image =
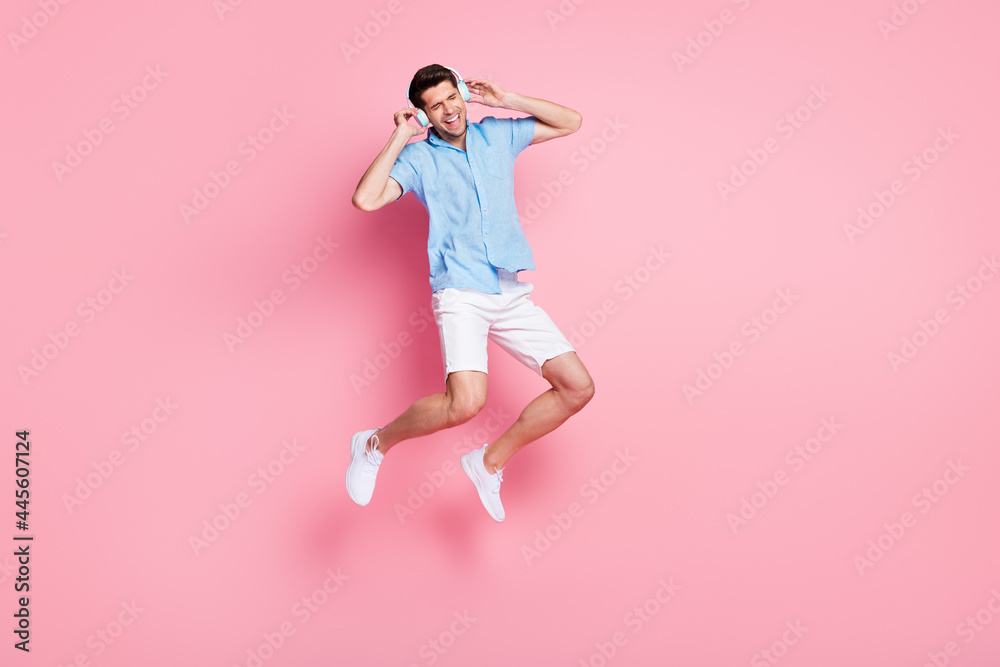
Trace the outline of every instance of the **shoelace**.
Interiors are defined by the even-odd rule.
[[[377,435],[373,434],[372,439],[372,450],[365,450],[366,462],[364,472],[370,475],[374,475],[376,472],[384,456],[377,448],[379,443]]]
[[[495,476],[495,482],[492,489],[491,489],[493,493],[499,493],[500,484],[502,481],[502,477],[503,469],[497,469]]]

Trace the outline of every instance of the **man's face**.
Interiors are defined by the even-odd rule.
[[[466,130],[466,105],[461,95],[449,79],[433,87],[426,90],[422,93],[421,97],[424,102],[424,111],[432,125],[439,134],[457,138],[462,136]]]

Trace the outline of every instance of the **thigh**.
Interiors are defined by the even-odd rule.
[[[432,307],[435,320],[438,327],[445,380],[453,373],[461,371],[477,371],[484,374],[488,371],[487,356],[487,342],[490,320],[489,303],[484,299],[485,295],[470,291],[447,288],[432,293]]]
[[[466,370],[452,372],[447,375],[446,384],[446,394],[451,400],[461,402],[467,401],[468,403],[477,405],[481,407],[485,404],[487,396],[487,374],[479,371]]]
[[[582,389],[593,383],[592,377],[575,351],[559,355],[546,361],[542,367],[542,376],[557,390],[565,390],[570,391]]]
[[[509,301],[490,327],[489,337],[500,347],[513,356],[521,363],[543,376],[542,367],[548,360],[575,350],[546,312],[529,298],[533,288],[532,283],[518,283],[517,287],[511,292]]]

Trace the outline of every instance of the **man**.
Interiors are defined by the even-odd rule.
[[[412,191],[429,213],[428,251],[433,312],[438,327],[445,370],[445,392],[422,397],[386,426],[354,433],[346,482],[348,494],[359,506],[369,503],[382,457],[399,442],[466,423],[484,407],[487,394],[487,338],[549,381],[551,388],[530,402],[513,425],[495,441],[461,457],[462,466],[491,517],[497,521],[505,519],[499,491],[504,463],[520,448],[553,430],[582,408],[593,396],[595,384],[572,346],[542,309],[529,300],[533,284],[517,280],[517,271],[535,269],[532,253],[517,217],[512,180],[514,159],[525,147],[576,132],[583,121],[580,113],[558,104],[508,91],[491,81],[474,77],[460,81],[452,70],[435,64],[416,71],[407,93],[413,106],[394,113],[396,126],[389,141],[360,180],[351,203],[362,211],[374,211]],[[465,101],[532,114],[520,119],[487,117],[478,123],[468,125]],[[407,142],[425,131],[407,122],[412,116],[430,124],[425,141]]]

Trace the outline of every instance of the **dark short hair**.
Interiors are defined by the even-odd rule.
[[[454,87],[458,89],[458,81],[453,71],[438,64],[432,64],[418,70],[411,81],[409,88],[409,98],[414,107],[423,110],[424,104],[421,94],[428,89],[432,88],[445,81],[450,81]]]

